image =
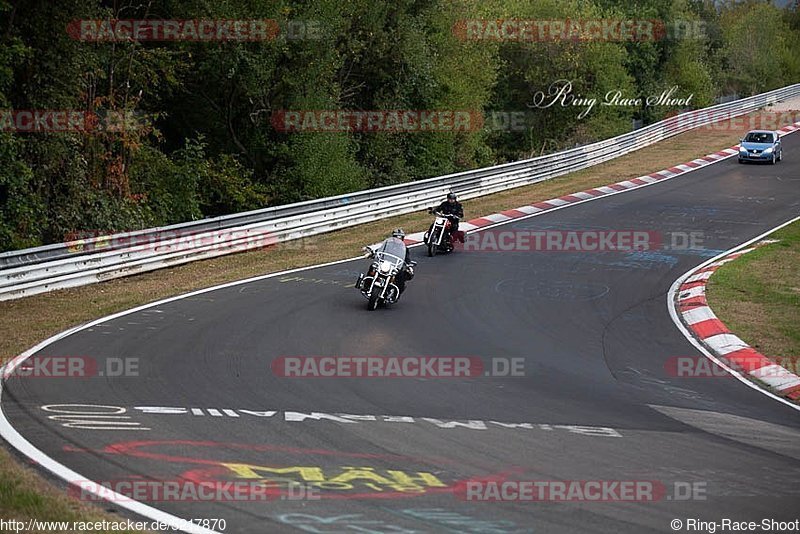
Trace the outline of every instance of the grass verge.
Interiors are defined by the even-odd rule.
[[[8,452],[2,449],[2,458],[0,458],[0,517],[7,520],[12,519],[24,521],[32,517],[40,521],[67,522],[71,524],[76,522],[125,521],[125,519],[102,510],[97,506],[66,497],[66,492],[60,492],[39,474],[29,467],[24,467],[11,458]],[[25,533],[54,532],[84,533],[88,530],[56,529],[44,530],[34,529],[16,530]],[[143,531],[118,530],[114,532],[133,534],[142,534]],[[9,528],[2,532],[15,532]]]
[[[770,235],[767,239],[779,240],[774,243],[763,245],[716,270],[707,287],[707,301],[714,312],[727,327],[759,352],[796,370],[800,359],[800,220]]]
[[[358,254],[361,246],[382,240],[391,228],[401,226],[408,232],[424,230],[429,223],[429,214],[417,212],[260,250],[203,261],[78,288],[57,291],[12,301],[0,302],[0,361],[15,356],[44,339],[68,328],[106,315],[160,299],[233,280],[350,257]],[[732,124],[727,121],[677,136],[663,142],[589,169],[536,184],[463,202],[468,219],[636,177],[694,159],[737,143],[751,121],[739,121]],[[0,448],[0,517],[8,519],[66,520],[73,517],[88,520],[99,517],[114,520],[113,516],[106,515],[97,507],[89,507],[67,496],[66,492],[50,485],[28,467],[16,462],[7,450]]]

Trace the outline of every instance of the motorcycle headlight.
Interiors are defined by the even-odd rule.
[[[378,270],[383,274],[389,274],[391,271],[392,267],[392,263],[388,261],[384,260],[379,264]]]

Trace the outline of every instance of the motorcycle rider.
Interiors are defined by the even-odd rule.
[[[386,253],[396,257],[405,259],[402,267],[395,277],[394,283],[398,288],[401,295],[405,289],[406,281],[413,279],[414,275],[413,264],[409,248],[405,244],[403,240],[405,236],[404,232],[401,228],[397,228],[392,231],[391,236],[386,239],[376,248],[366,246],[361,249],[367,253],[367,257],[372,258],[378,252]],[[374,276],[374,271],[371,266],[365,277]]]
[[[440,204],[434,211],[441,213],[444,215],[454,215],[462,219],[464,215],[462,204],[457,201],[457,197],[455,193],[451,192],[447,194],[447,199]],[[459,219],[449,219],[451,224],[450,229],[450,234],[451,238],[460,235],[456,233],[458,232]],[[463,242],[463,238],[459,239]]]

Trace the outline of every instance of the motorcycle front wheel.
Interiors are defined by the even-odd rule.
[[[435,256],[438,248],[437,242],[439,241],[440,231],[442,230],[434,229],[429,232],[429,238],[427,244],[428,256],[431,257]]]
[[[378,307],[378,303],[380,296],[380,291],[373,290],[369,297],[367,308],[370,311],[374,311]]]

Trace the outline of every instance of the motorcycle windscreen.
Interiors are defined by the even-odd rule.
[[[385,240],[381,247],[376,250],[376,254],[385,254],[387,255],[386,259],[393,262],[404,261],[406,256],[406,246],[403,241],[397,238],[390,238]]]

